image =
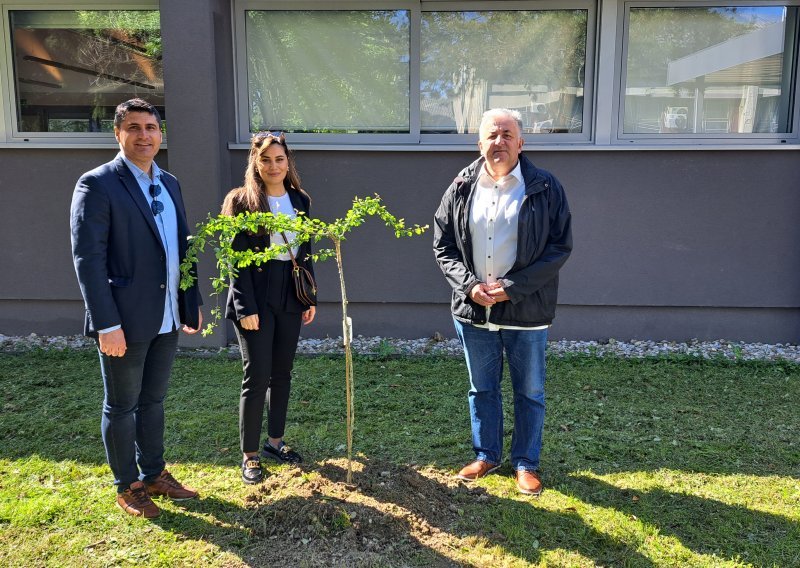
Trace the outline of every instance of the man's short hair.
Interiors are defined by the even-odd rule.
[[[517,124],[521,135],[523,131],[523,125],[522,116],[520,112],[516,110],[504,108],[492,108],[483,113],[479,129],[492,117],[498,115],[503,115],[512,118]]]
[[[161,127],[161,116],[155,106],[148,102],[140,98],[134,98],[119,104],[116,108],[114,118],[114,127],[118,129],[126,117],[130,112],[145,112],[155,117]]]

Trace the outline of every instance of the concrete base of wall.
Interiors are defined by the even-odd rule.
[[[614,338],[623,341],[638,339],[684,341],[693,339],[708,340],[724,339],[734,341],[800,344],[800,308],[647,307],[561,305],[549,337],[553,339],[594,340]],[[455,337],[448,306],[444,304],[351,303],[348,307],[348,314],[353,319],[354,335],[406,338],[431,337],[437,332],[447,337]],[[38,301],[0,300],[0,334],[18,336],[34,333],[44,335],[74,335],[82,333],[84,307],[81,301]],[[301,332],[304,337],[341,336],[341,306],[337,303],[323,303],[318,308],[316,320]],[[219,346],[236,341],[231,326],[223,322],[211,337],[181,335],[181,344],[187,347],[204,346]]]
[[[800,343],[800,309],[796,308],[645,307],[560,305],[550,335],[552,339],[592,340],[613,338],[619,340],[641,339],[683,341],[692,339],[709,340],[724,339],[736,341],[774,343]],[[402,304],[359,303],[348,305],[348,313],[353,321],[354,335],[408,338],[430,337],[436,332],[453,338],[455,334],[448,306],[441,304]],[[341,336],[341,309],[338,304],[326,303],[318,308],[316,322],[301,331],[304,337]]]
[[[797,344],[800,340],[800,308],[738,308],[720,307],[580,306],[563,305],[558,307],[557,319],[551,332],[550,338],[581,339],[585,340],[614,338],[623,341],[638,339],[685,341],[693,339],[706,340],[726,339],[732,341]]]
[[[83,333],[83,326],[85,309],[82,301],[59,300],[55,301],[0,300],[0,334],[10,336],[24,336],[34,333],[38,335],[59,336],[79,335]],[[224,333],[217,332],[211,336],[204,338],[199,334],[191,336],[180,333],[180,345],[186,347],[218,347],[228,344]],[[203,315],[208,318],[207,309]]]

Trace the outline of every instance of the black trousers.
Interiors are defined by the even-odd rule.
[[[269,438],[282,438],[284,434],[290,390],[291,376],[301,325],[301,313],[285,311],[287,294],[294,294],[290,262],[271,260],[264,265],[268,273],[268,288],[266,306],[259,314],[259,329],[252,331],[244,330],[239,323],[234,322],[242,356],[244,374],[239,407],[240,444],[243,453],[258,452],[265,405],[268,413],[267,428]]]

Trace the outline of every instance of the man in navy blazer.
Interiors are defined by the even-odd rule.
[[[187,333],[196,333],[202,324],[199,295],[196,286],[183,292],[179,287],[179,265],[185,254],[189,230],[178,180],[153,162],[162,142],[161,119],[156,107],[141,99],[132,99],[117,106],[113,129],[121,150],[115,159],[85,174],[78,180],[73,195],[70,220],[73,260],[86,308],[85,333],[97,339],[104,393],[101,427],[108,462],[114,476],[118,505],[130,515],[154,518],[161,512],[150,497],[163,495],[176,500],[195,498],[198,493],[180,484],[165,468],[163,436],[164,432],[164,401],[177,345],[179,326]]]

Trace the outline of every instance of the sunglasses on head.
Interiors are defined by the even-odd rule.
[[[259,144],[263,143],[265,139],[271,138],[282,144],[285,144],[285,136],[284,132],[280,131],[262,131],[254,134],[251,141],[255,144]]]
[[[151,196],[153,200],[150,204],[151,210],[154,215],[158,215],[164,211],[164,204],[157,199],[161,192],[161,186],[157,184],[150,184],[149,191]]]

